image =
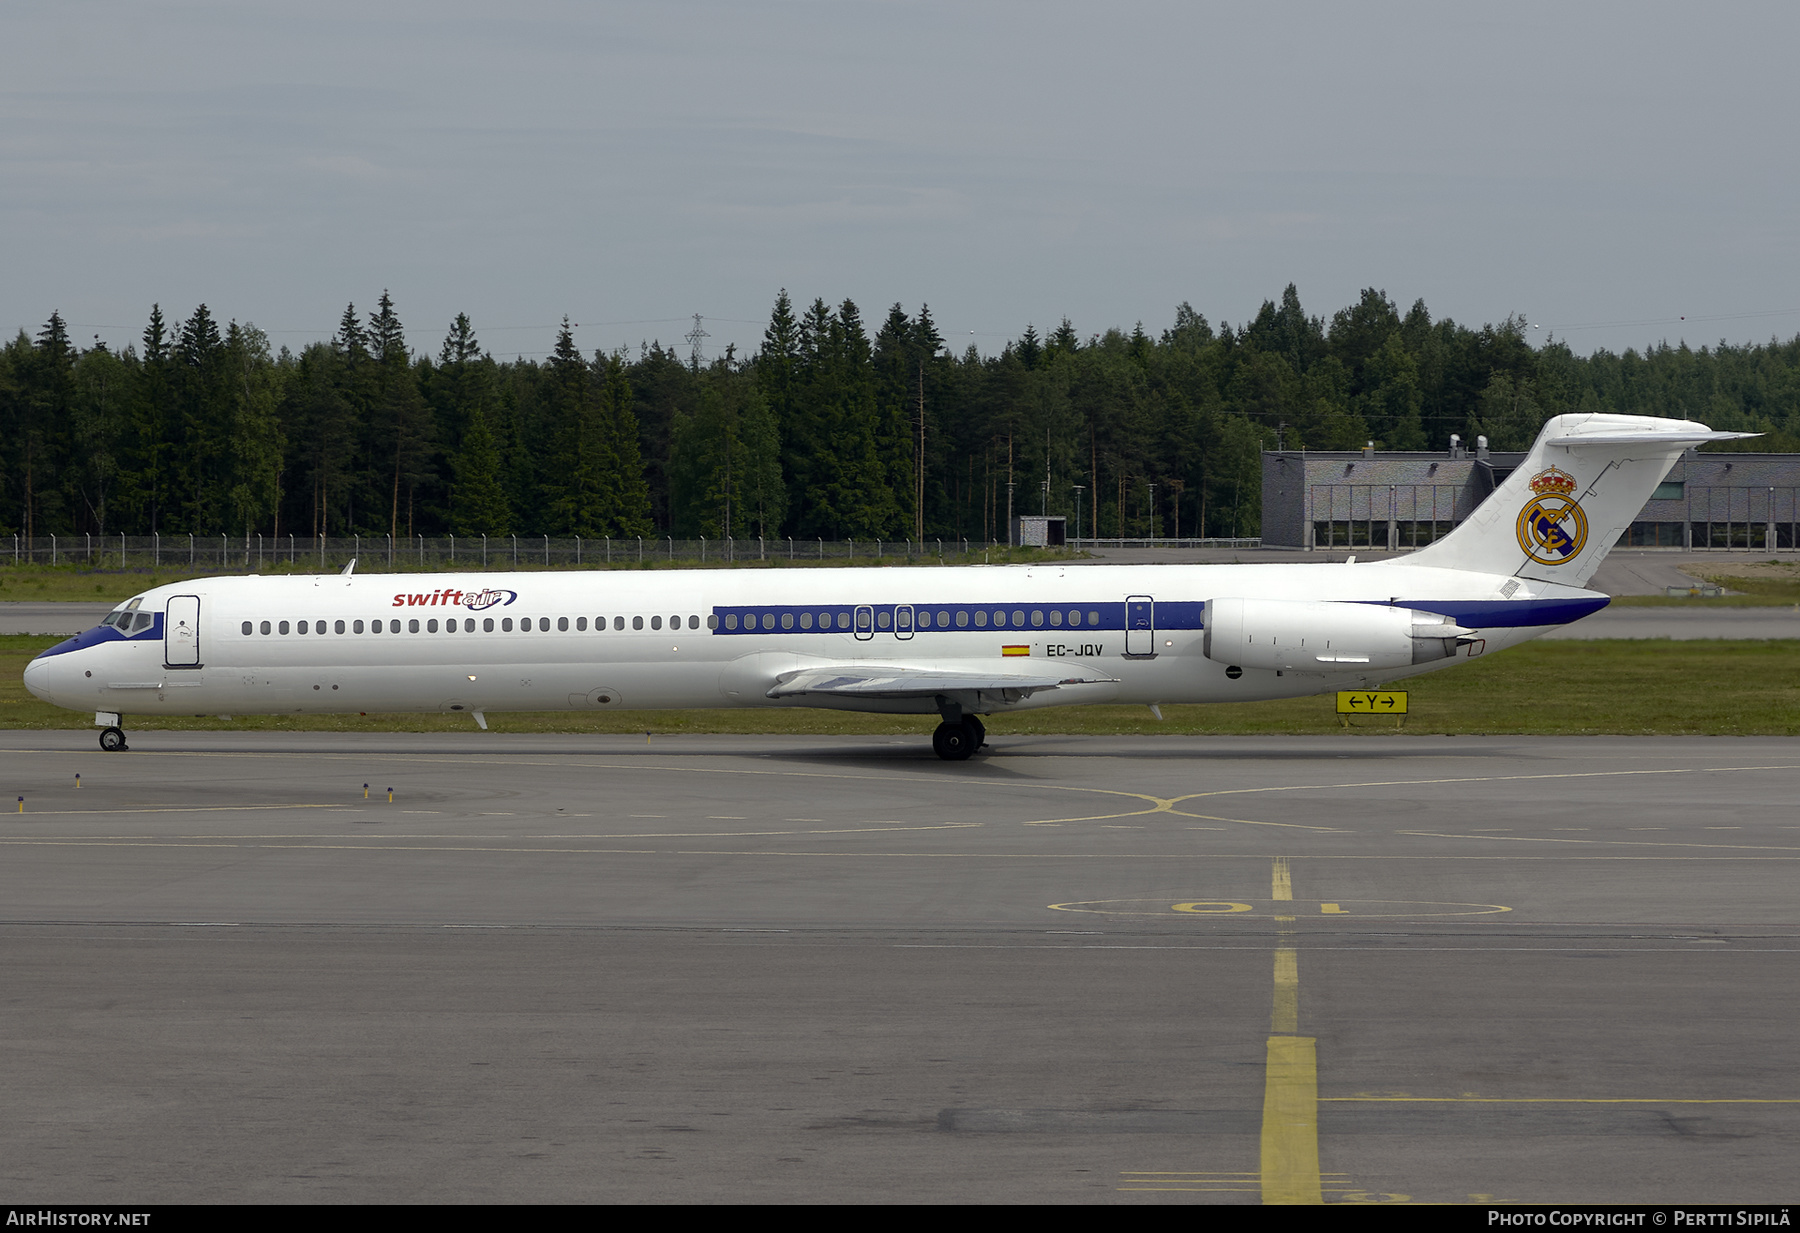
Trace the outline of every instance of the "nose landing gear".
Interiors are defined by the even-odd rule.
[[[117,726],[110,726],[103,729],[99,735],[99,743],[102,750],[106,752],[118,752],[127,750],[126,736],[122,728]]]

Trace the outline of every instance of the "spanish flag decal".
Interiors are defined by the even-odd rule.
[[[1003,656],[1009,657],[1022,656],[1029,656],[1030,650],[1029,645],[1007,645],[1002,648]]]

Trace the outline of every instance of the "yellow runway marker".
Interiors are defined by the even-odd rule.
[[[1274,989],[1270,1032],[1277,1034],[1294,1035],[1298,1030],[1298,985],[1297,952],[1291,948],[1283,947],[1274,952]]]
[[[1274,951],[1271,1023],[1267,1047],[1260,1169],[1263,1204],[1319,1204],[1323,1202],[1318,1148],[1316,1039],[1299,1035],[1297,950],[1291,945],[1281,945]],[[1280,905],[1293,902],[1292,870],[1287,857],[1276,857],[1271,864],[1271,898]],[[1276,916],[1277,921],[1293,921],[1293,916]],[[1282,938],[1291,938],[1291,932],[1283,929]]]
[[[1323,1202],[1318,1153],[1316,1043],[1313,1038],[1294,1036],[1272,1036],[1268,1039],[1264,1106],[1261,1139],[1261,1193],[1264,1204],[1319,1204]]]
[[[1272,875],[1272,900],[1279,902],[1291,902],[1293,898],[1290,867],[1287,858],[1279,857],[1274,859]],[[1275,920],[1291,922],[1295,918],[1291,915],[1277,915]]]

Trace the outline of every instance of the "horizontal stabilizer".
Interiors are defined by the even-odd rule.
[[[1646,445],[1687,447],[1711,442],[1752,438],[1764,435],[1759,433],[1712,431],[1693,432],[1631,432],[1567,435],[1548,438],[1545,443],[1551,446],[1581,448],[1599,446]]]

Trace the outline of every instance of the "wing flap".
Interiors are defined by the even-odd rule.
[[[781,674],[766,695],[772,699],[816,695],[844,698],[903,699],[958,693],[1009,694],[1020,698],[1042,691],[1087,684],[1116,684],[1117,678],[1036,673],[952,671],[887,664],[869,664],[809,668]]]

